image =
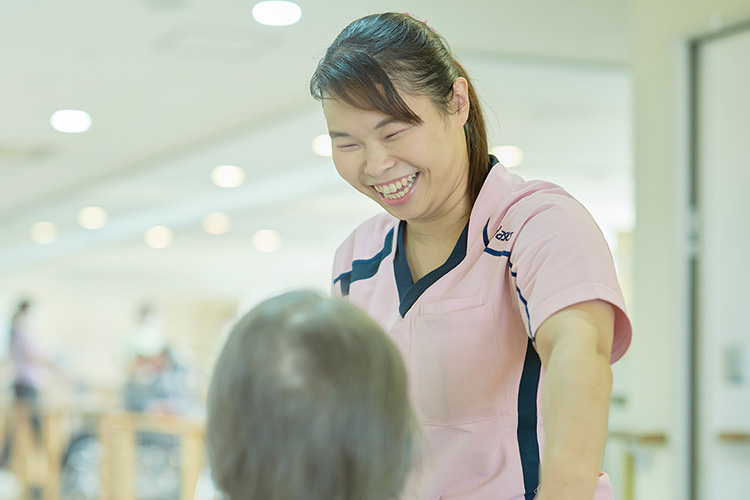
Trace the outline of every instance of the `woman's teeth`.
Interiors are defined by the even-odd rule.
[[[413,174],[402,178],[392,183],[374,186],[375,190],[382,194],[387,199],[398,199],[403,197],[408,192],[417,176],[417,172]]]

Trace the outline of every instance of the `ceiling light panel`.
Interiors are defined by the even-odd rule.
[[[302,12],[300,7],[296,3],[285,1],[264,1],[256,4],[252,10],[252,15],[255,20],[261,24],[272,26],[287,26],[297,23],[301,18]]]
[[[245,173],[240,167],[232,165],[222,165],[214,168],[211,174],[211,179],[217,186],[227,188],[233,188],[241,186],[245,179]]]
[[[264,253],[270,253],[278,250],[281,244],[281,237],[277,231],[265,229],[264,230],[260,230],[255,233],[252,238],[252,243],[255,249]]]
[[[522,163],[524,158],[523,150],[515,146],[498,146],[491,149],[491,153],[496,156],[500,163],[507,168],[511,168],[516,167]]]
[[[60,132],[69,133],[80,133],[88,131],[90,129],[92,122],[91,116],[87,112],[80,110],[75,110],[68,109],[64,110],[59,110],[52,114],[50,121],[51,124],[54,129]]]
[[[332,144],[330,136],[327,134],[322,134],[315,137],[312,142],[312,148],[315,153],[316,154],[323,157],[332,157]]]
[[[56,225],[47,221],[41,221],[36,223],[31,227],[30,234],[33,241],[42,244],[50,244],[57,240],[58,230]]]
[[[78,222],[83,228],[90,229],[99,229],[105,226],[107,222],[107,212],[103,209],[99,207],[85,207],[78,212]]]
[[[226,213],[220,212],[214,212],[203,218],[202,227],[208,234],[219,235],[227,233],[231,227],[231,219]]]
[[[163,249],[169,247],[173,241],[173,234],[172,230],[165,226],[154,226],[144,233],[144,241],[149,247],[157,249]]]

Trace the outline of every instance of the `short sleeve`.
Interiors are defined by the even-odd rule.
[[[542,203],[532,197],[522,202],[515,210],[523,212],[524,207],[534,207],[516,235],[511,254],[511,274],[514,280],[521,314],[527,318],[530,336],[533,340],[540,325],[553,314],[569,306],[592,300],[603,300],[615,308],[615,327],[611,362],[618,360],[628,348],[632,334],[632,330],[617,277],[611,253],[603,234],[592,217],[584,207],[574,199],[563,195],[546,195]]]

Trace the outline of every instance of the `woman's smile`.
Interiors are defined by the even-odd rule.
[[[418,172],[399,179],[394,182],[373,185],[373,188],[377,191],[384,202],[392,206],[396,205],[400,205],[409,201],[410,196],[414,191],[414,184],[418,176]]]

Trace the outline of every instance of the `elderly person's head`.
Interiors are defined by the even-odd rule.
[[[313,292],[298,291],[284,294],[263,302],[240,320],[232,331],[217,362],[208,396],[208,444],[213,477],[217,486],[232,500],[248,499],[269,500],[389,500],[399,497],[412,463],[417,429],[408,397],[406,373],[397,349],[377,324],[358,308],[344,301],[324,298]]]

